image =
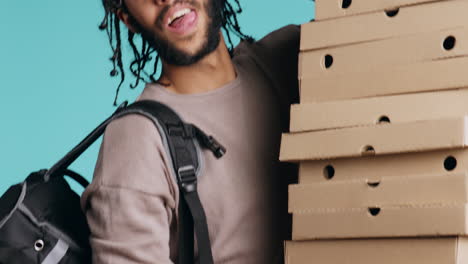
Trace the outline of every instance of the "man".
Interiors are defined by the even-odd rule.
[[[121,32],[117,21],[110,16],[115,15],[130,29],[129,38],[136,57],[130,69],[139,78],[152,50],[156,50],[162,61],[162,72],[159,79],[147,84],[138,100],[147,99],[157,100],[171,107],[187,121],[196,125],[219,140],[227,149],[227,154],[218,161],[207,150],[203,154],[203,166],[198,186],[199,195],[206,213],[213,254],[215,263],[250,264],[275,263],[281,261],[283,234],[282,229],[288,226],[285,221],[287,195],[284,183],[288,175],[280,175],[278,157],[281,132],[288,124],[287,105],[297,99],[297,57],[299,42],[299,26],[289,26],[272,33],[258,42],[242,41],[230,55],[220,28],[232,28],[237,35],[246,37],[240,32],[232,5],[225,0],[127,0],[123,1],[103,0],[107,11],[104,26],[117,42],[113,47],[114,53],[113,60],[120,70],[115,69],[111,74],[124,78],[120,48],[120,36],[113,35],[112,29]],[[93,252],[93,263],[174,263],[177,258],[177,214],[179,191],[159,134],[152,123],[143,117],[131,115],[117,120],[108,126],[102,144],[92,184],[83,192],[82,203],[92,234],[90,239]],[[133,33],[142,35],[144,42],[139,54],[133,42]]]

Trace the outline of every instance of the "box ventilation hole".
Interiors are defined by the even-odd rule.
[[[380,181],[375,181],[377,182],[367,182],[368,186],[374,188],[378,187],[380,185]]]
[[[349,8],[352,3],[352,0],[343,0],[342,3],[342,9],[346,9]]]
[[[443,45],[444,49],[448,51],[453,49],[455,46],[456,42],[456,38],[453,36],[449,36],[444,40]]]
[[[388,17],[395,17],[399,12],[399,8],[396,9],[388,10],[385,11],[385,12]]]
[[[377,124],[391,123],[390,118],[387,116],[381,116],[378,120]]]
[[[376,207],[374,208],[368,208],[369,213],[373,216],[376,216],[380,213],[381,209]]]
[[[457,165],[457,160],[456,158],[452,156],[448,156],[444,161],[444,167],[447,171],[451,171],[455,169]]]
[[[373,156],[375,155],[375,151],[374,147],[373,147],[369,145],[364,147],[363,147],[361,151],[361,155],[364,156]]]
[[[324,61],[324,65],[326,69],[328,69],[333,65],[333,61],[334,61],[332,56],[328,54],[326,56],[325,54]]]
[[[335,170],[333,166],[331,165],[327,165],[324,169],[323,171],[324,175],[324,176],[327,180],[331,180],[335,175]]]

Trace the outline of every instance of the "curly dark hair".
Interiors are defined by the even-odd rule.
[[[106,31],[112,51],[112,57],[110,58],[113,68],[109,74],[113,77],[120,75],[120,81],[117,87],[113,105],[116,105],[120,89],[125,80],[125,75],[124,64],[122,58],[122,38],[120,21],[116,14],[117,10],[122,9],[126,9],[123,0],[101,0],[105,11],[105,15],[99,27],[100,30]],[[134,84],[130,84],[130,88],[136,88],[140,81],[151,82],[156,82],[156,76],[160,59],[155,49],[142,37],[139,49],[135,41],[135,35],[132,31],[128,30],[128,41],[132,50],[134,57],[129,66],[129,70],[136,79]],[[234,43],[230,34],[233,33],[242,40],[246,40],[250,42],[254,40],[251,36],[245,35],[241,30],[237,17],[238,14],[242,13],[242,9],[239,0],[234,0],[235,6],[227,0],[212,0],[215,1],[220,1],[221,10],[222,28],[225,32],[229,45],[229,50],[231,54],[234,47]],[[153,60],[153,70],[149,73],[145,70],[145,66]]]

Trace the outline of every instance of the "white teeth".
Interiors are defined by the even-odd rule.
[[[174,20],[183,16],[191,12],[192,11],[188,8],[185,8],[180,10],[176,12],[175,12],[169,20],[168,25],[170,25]]]

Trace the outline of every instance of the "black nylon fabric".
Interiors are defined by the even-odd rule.
[[[2,250],[0,250],[0,260],[5,261],[6,258],[10,260],[14,257],[6,255],[8,253],[14,253],[16,263],[24,262],[22,263],[41,263],[58,239],[50,236],[38,226],[34,224],[23,214],[17,210],[14,213],[4,227],[0,231],[0,246]],[[40,252],[34,251],[34,244],[37,239],[42,239],[44,242],[44,249]]]
[[[63,177],[55,177],[44,183],[27,185],[27,194],[23,203],[40,222],[46,222],[56,227],[60,230],[66,230],[67,236],[80,245],[88,245],[88,241],[90,233],[85,217],[80,208],[80,196],[74,192]]]
[[[46,183],[38,184],[32,184],[28,187],[26,183],[19,184],[12,187],[16,195],[6,194],[0,198],[0,206],[3,206],[4,197],[16,197],[14,211],[2,216],[10,216],[0,229],[0,263],[20,263],[24,264],[35,263],[41,263],[48,255],[59,240],[64,240],[69,247],[65,257],[61,259],[60,264],[91,263],[91,253],[88,240],[89,230],[83,215],[77,217],[81,212],[79,205],[79,196],[71,190],[64,178],[56,178]],[[43,241],[44,248],[38,252],[33,245],[39,240]],[[24,185],[26,186],[23,200],[17,200],[22,196],[16,191]]]
[[[209,232],[205,215],[204,210],[200,210],[202,206],[197,192],[189,192],[184,194],[184,199],[187,203],[193,218],[193,223],[197,240],[197,245],[199,245],[199,253],[198,255],[199,259],[199,263],[206,264],[212,264],[214,263],[212,255],[211,246],[206,246],[211,244],[209,238]]]
[[[179,233],[179,253],[177,261],[178,264],[183,264],[194,263],[194,246],[193,242],[195,237],[194,236],[194,225],[193,220],[189,212],[189,208],[185,200],[184,196],[181,195],[179,199]]]
[[[8,216],[9,213],[13,210],[19,199],[21,194],[22,188],[22,184],[18,184],[11,186],[0,198],[1,203],[0,210],[0,221]]]

